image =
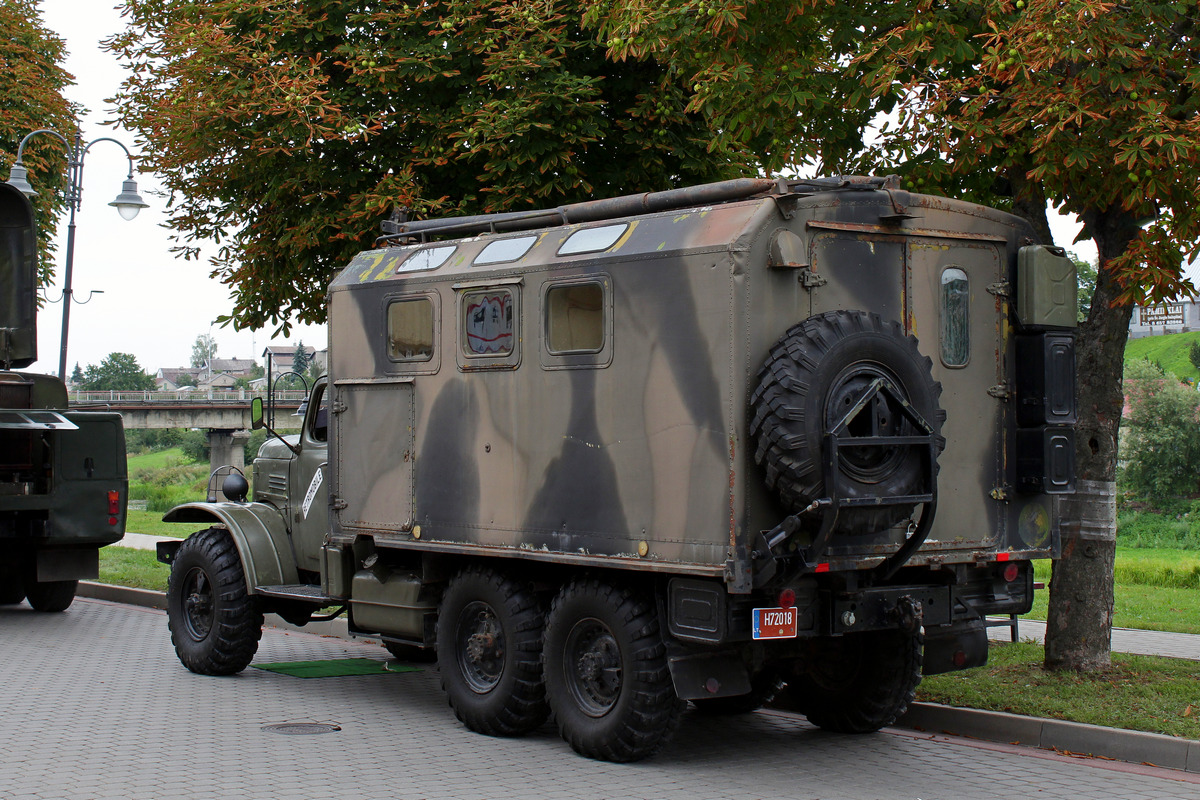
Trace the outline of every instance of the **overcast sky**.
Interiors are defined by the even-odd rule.
[[[257,357],[269,343],[267,331],[235,331],[211,324],[216,317],[229,311],[233,303],[226,288],[210,277],[207,261],[183,261],[170,254],[170,237],[164,226],[163,199],[154,195],[162,187],[154,174],[137,173],[139,191],[152,206],[127,223],[108,204],[118,193],[127,168],[124,153],[113,143],[100,142],[87,154],[83,182],[83,204],[77,218],[73,288],[77,299],[86,300],[90,290],[104,290],[86,303],[71,306],[68,371],[76,364],[97,364],[113,351],[132,353],[150,374],[160,367],[187,366],[196,337],[206,332],[216,337],[219,357]],[[98,42],[122,28],[122,20],[112,0],[41,0],[44,24],[64,38],[68,49],[67,69],[77,81],[66,94],[89,109],[82,123],[86,140],[113,135],[133,150],[134,135],[100,125],[114,116],[104,100],[115,93],[123,74],[115,58],[101,50]],[[39,371],[51,372],[57,370],[62,309],[60,302],[47,304],[39,315]],[[1056,241],[1091,261],[1096,256],[1092,242],[1070,245],[1079,226],[1062,217],[1052,220]],[[328,345],[324,326],[297,326],[285,344],[304,343],[321,349]],[[60,280],[65,262],[66,216],[59,224],[57,263]],[[47,288],[49,299],[59,299],[61,286]],[[30,175],[36,190],[38,175]]]

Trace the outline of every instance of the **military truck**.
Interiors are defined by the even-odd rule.
[[[99,548],[124,537],[128,486],[123,423],[118,413],[69,410],[65,384],[59,377],[13,371],[31,365],[37,358],[36,314],[37,240],[33,210],[26,196],[9,184],[0,184],[0,271],[5,287],[0,293],[0,605],[15,605],[26,599],[36,611],[56,612],[68,609],[75,596],[78,580],[98,577]]]
[[[1062,250],[1037,243],[1027,222],[999,210],[902,190],[895,179],[864,177],[797,181],[745,179],[534,211],[392,223],[373,249],[357,254],[329,289],[330,375],[313,389],[300,435],[266,442],[253,465],[254,501],[240,475],[225,484],[226,501],[181,505],[165,519],[205,527],[185,541],[160,545],[160,558],[172,564],[168,602],[173,643],[183,664],[198,673],[234,674],[253,660],[265,611],[302,624],[323,608],[345,609],[351,633],[380,638],[398,655],[434,649],[448,703],[467,728],[489,735],[520,735],[553,718],[563,738],[582,755],[621,762],[648,757],[664,745],[688,703],[704,712],[753,710],[782,690],[820,728],[851,733],[874,732],[904,712],[922,675],[982,665],[987,659],[986,616],[1027,612],[1033,600],[1032,558],[1052,557],[1059,543],[1054,496],[1073,491],[1075,272]]]

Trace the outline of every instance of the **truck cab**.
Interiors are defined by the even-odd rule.
[[[301,407],[301,433],[267,440],[260,450],[253,464],[254,501],[272,506],[278,511],[294,548],[297,571],[309,581],[318,582],[320,570],[320,549],[327,532],[328,520],[328,491],[326,481],[328,454],[328,380],[322,377],[316,383],[308,399]],[[259,410],[252,412],[257,425],[263,425],[263,412],[258,401]]]

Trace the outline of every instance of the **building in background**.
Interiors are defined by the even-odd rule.
[[[160,368],[154,376],[159,391],[174,391],[195,388],[201,390],[234,388],[240,380],[248,382],[256,376],[257,362],[253,359],[231,358],[227,359],[213,358],[202,367],[192,368]]]
[[[1185,300],[1177,300],[1149,306],[1136,306],[1131,319],[1129,335],[1132,340],[1149,336],[1169,334],[1200,330],[1200,302]]]
[[[175,391],[200,385],[200,378],[203,368],[159,368],[154,377],[159,391]]]
[[[293,364],[297,346],[268,346],[263,352],[264,366],[270,374],[277,376],[293,370]],[[304,349],[310,364],[315,363],[324,371],[327,365],[328,350],[317,350],[313,347],[305,345]]]

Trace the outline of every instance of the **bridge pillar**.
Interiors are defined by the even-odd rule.
[[[245,466],[244,451],[245,442],[251,434],[245,430],[209,429],[208,434],[210,449],[210,471],[224,465],[232,465],[242,470]]]

